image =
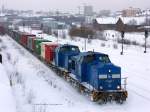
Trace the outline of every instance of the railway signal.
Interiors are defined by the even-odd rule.
[[[90,37],[90,35],[88,35],[88,38],[85,38],[84,47],[86,52],[87,48],[87,41],[89,41]]]
[[[145,30],[145,46],[144,44],[145,48],[144,54],[145,53],[146,53],[147,44],[146,46],[147,42],[148,34],[148,30]]]
[[[2,63],[2,55],[0,53],[0,63]]]
[[[122,50],[120,54],[123,55],[123,50],[124,38],[124,33],[126,32],[122,31],[121,32],[122,44]]]

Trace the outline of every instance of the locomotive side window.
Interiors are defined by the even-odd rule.
[[[79,48],[77,47],[71,47],[71,51],[75,51],[79,52]]]
[[[63,47],[60,49],[60,53],[61,52],[74,51],[79,51],[78,47],[70,47],[66,46],[68,47]]]
[[[72,61],[71,66],[74,71],[75,69],[75,61]]]

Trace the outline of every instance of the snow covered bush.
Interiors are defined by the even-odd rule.
[[[88,39],[88,40],[89,45],[92,41],[91,39]]]
[[[147,48],[150,48],[150,45],[147,45]]]
[[[124,44],[131,45],[131,41],[127,39],[124,39],[123,42]],[[118,43],[122,43],[122,39],[118,38],[117,41]]]
[[[3,45],[0,47],[4,50],[8,48],[4,45]]]
[[[0,43],[2,43],[2,39],[0,39]]]
[[[101,47],[105,47],[106,46],[105,43],[101,43]]]
[[[75,27],[72,27],[69,32],[69,35],[72,37],[76,37],[77,36],[81,37],[86,38],[90,35],[92,38],[95,34],[95,31],[91,28],[83,26],[79,28]]]
[[[118,38],[117,39],[117,43],[122,43],[122,39]]]
[[[101,40],[107,41],[106,36],[107,38],[107,32],[105,36],[104,32],[100,31],[96,31],[95,36],[94,34],[95,38],[97,38]]]
[[[140,44],[135,41],[132,41],[132,45],[138,45]]]
[[[134,19],[130,20],[127,24],[132,25],[137,25],[137,21]]]
[[[131,45],[131,41],[127,39],[124,39],[124,44]]]
[[[9,53],[5,54],[7,55],[7,58],[10,62],[11,58],[11,57]]]
[[[24,82],[22,75],[18,74],[17,79],[17,83],[22,84],[23,86]]]
[[[31,89],[28,93],[27,98],[27,102],[28,104],[32,104],[34,99],[35,99],[35,96],[33,91]]]
[[[118,45],[117,44],[113,44],[113,48],[116,49],[118,49]]]

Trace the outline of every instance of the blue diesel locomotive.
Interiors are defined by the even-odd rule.
[[[55,65],[59,67],[61,67],[69,71],[70,67],[70,63],[71,57],[79,54],[80,52],[79,48],[78,47],[78,46],[71,45],[66,44],[58,46],[55,50]]]
[[[122,102],[125,101],[127,97],[127,92],[124,86],[121,85],[121,68],[111,63],[110,59],[109,59],[108,55],[102,53],[94,52],[85,52],[80,54],[76,56],[72,56],[71,73],[75,75],[75,78],[82,84],[82,88],[84,92],[87,88],[89,90],[87,91],[93,92],[90,94],[92,94],[91,98],[93,101],[97,101],[100,100],[104,103],[108,101],[108,100],[110,101],[114,100],[120,103],[124,103]]]

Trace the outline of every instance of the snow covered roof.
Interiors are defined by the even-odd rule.
[[[102,17],[100,18],[96,18],[96,21],[100,24],[116,24],[119,18],[111,17]]]
[[[122,20],[124,24],[131,24],[129,23],[133,20],[136,21],[136,25],[139,25],[145,22],[146,17],[100,17],[102,18],[96,18],[96,21],[100,24],[116,24],[119,19],[120,18],[122,19],[120,20]]]
[[[56,19],[53,18],[43,18],[43,21],[52,21]]]
[[[136,21],[136,25],[139,25],[145,22],[146,17],[121,17],[121,18],[124,23],[125,24],[129,24],[131,22],[129,21],[135,20]]]

